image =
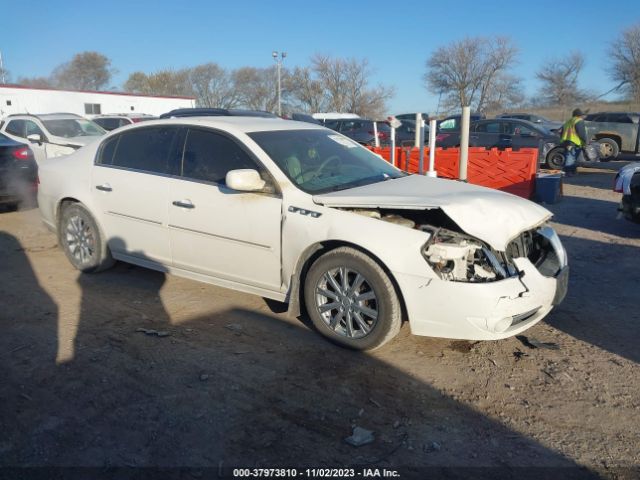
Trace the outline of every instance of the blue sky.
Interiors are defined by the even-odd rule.
[[[1,1],[0,12],[3,20],[0,47],[5,65],[13,77],[48,75],[54,67],[82,51],[95,50],[108,56],[118,71],[112,82],[118,89],[132,71],[150,72],[169,67],[176,69],[213,61],[228,69],[246,66],[266,67],[272,65],[271,50],[287,51],[286,66],[305,66],[314,52],[343,57],[367,58],[375,71],[373,82],[396,86],[396,95],[389,103],[390,113],[421,111],[435,112],[438,97],[427,91],[422,80],[426,60],[434,49],[467,36],[509,36],[519,48],[519,61],[514,73],[524,78],[527,95],[534,95],[538,87],[534,74],[544,60],[576,50],[582,51],[588,61],[579,81],[581,86],[601,94],[615,86],[606,73],[608,47],[624,28],[640,23],[640,0],[618,0],[608,3],[592,0],[572,1],[566,0],[513,2],[491,1],[349,1],[252,1],[193,0],[189,1],[142,0],[94,2],[65,0],[7,2]]]

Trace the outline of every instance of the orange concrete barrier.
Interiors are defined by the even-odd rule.
[[[532,198],[534,193],[535,177],[538,167],[538,150],[534,148],[523,148],[518,150],[506,149],[487,149],[480,147],[469,147],[468,178],[469,183],[505,191],[526,198]],[[435,167],[439,177],[444,178],[457,179],[459,175],[459,156],[460,152],[458,148],[436,148],[435,161]],[[396,147],[396,167],[411,173],[419,173],[419,150],[414,148],[408,155],[405,149]],[[389,162],[390,156],[390,147],[370,149],[378,154]],[[424,159],[424,171],[428,169],[429,148],[425,148]]]

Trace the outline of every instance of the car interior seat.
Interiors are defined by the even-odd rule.
[[[285,166],[286,170],[291,178],[296,179],[299,177],[302,171],[301,162],[294,153],[284,159]]]

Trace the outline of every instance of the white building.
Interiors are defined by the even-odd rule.
[[[174,109],[195,107],[195,97],[141,95],[117,92],[78,91],[28,87],[17,85],[0,85],[0,118],[10,114],[29,113],[35,114],[58,113],[72,113],[84,116],[90,116],[99,114],[130,113],[141,113],[153,115],[159,115]]]

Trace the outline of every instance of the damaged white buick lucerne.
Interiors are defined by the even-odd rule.
[[[566,252],[554,230],[547,223],[552,213],[529,201],[498,191],[457,182],[406,174],[351,140],[325,128],[308,123],[242,116],[170,118],[121,128],[73,154],[42,165],[40,172],[39,204],[45,224],[57,232],[60,244],[73,266],[84,272],[99,272],[119,260],[289,303],[290,313],[307,315],[319,332],[341,346],[364,350],[377,348],[395,336],[406,319],[413,334],[457,339],[494,340],[518,334],[541,320],[566,295],[569,269]]]

